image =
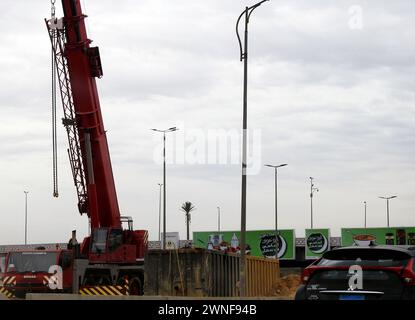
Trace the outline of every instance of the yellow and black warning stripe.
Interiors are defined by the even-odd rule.
[[[116,286],[109,285],[105,286],[88,286],[82,287],[79,291],[80,294],[85,296],[89,295],[92,296],[96,295],[103,296],[119,296],[128,295],[127,291],[125,286],[118,285]]]
[[[14,298],[14,294],[5,288],[4,287],[0,287],[0,293],[4,295],[8,298],[10,298],[8,299]]]
[[[7,276],[3,278],[3,285],[7,285],[16,284],[16,276]]]

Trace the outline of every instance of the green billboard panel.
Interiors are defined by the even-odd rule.
[[[193,232],[193,246],[201,248],[206,248],[212,250],[218,250],[226,252],[238,253],[240,249],[239,245],[240,237],[240,231],[208,231],[206,232]],[[275,230],[256,230],[254,231],[247,231],[246,234],[247,253],[253,256],[275,258]],[[278,230],[278,258],[284,260],[291,260],[295,259],[295,234],[294,230]]]
[[[355,245],[365,246],[373,244],[382,245],[415,245],[415,227],[392,227],[387,228],[342,228],[341,233],[341,240],[342,246],[346,246]]]
[[[321,257],[324,252],[330,250],[330,233],[329,229],[305,229],[305,259],[317,259]]]

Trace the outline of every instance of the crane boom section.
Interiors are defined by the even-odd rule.
[[[80,142],[80,146],[86,179],[88,196],[88,210],[92,228],[106,227],[121,228],[121,221],[110,157],[106,134],[103,121],[95,77],[102,77],[102,71],[98,47],[90,47],[91,40],[88,39],[84,20],[86,16],[82,12],[79,0],[62,0],[64,15],[65,42],[64,55],[67,61],[77,128]]]

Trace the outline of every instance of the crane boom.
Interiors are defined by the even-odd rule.
[[[81,11],[80,0],[62,0],[64,16],[60,23],[56,20],[54,26],[53,21],[47,24],[53,45],[53,36],[54,32],[58,38],[55,42],[55,58],[63,61],[57,61],[57,66],[63,66],[63,72],[58,73],[62,99],[67,100],[69,117],[64,118],[63,123],[67,129],[70,145],[70,156],[71,166],[78,194],[78,206],[81,213],[87,212],[91,222],[91,228],[121,228],[121,220],[106,134],[103,121],[95,78],[103,75],[98,47],[90,47],[91,41],[87,36],[84,19],[87,17]]]

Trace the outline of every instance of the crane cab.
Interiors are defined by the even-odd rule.
[[[134,264],[144,260],[144,256],[148,245],[148,232],[145,230],[124,230],[121,228],[96,228],[92,230],[90,237],[85,238],[81,252],[88,248],[88,256],[91,263],[113,263]]]

